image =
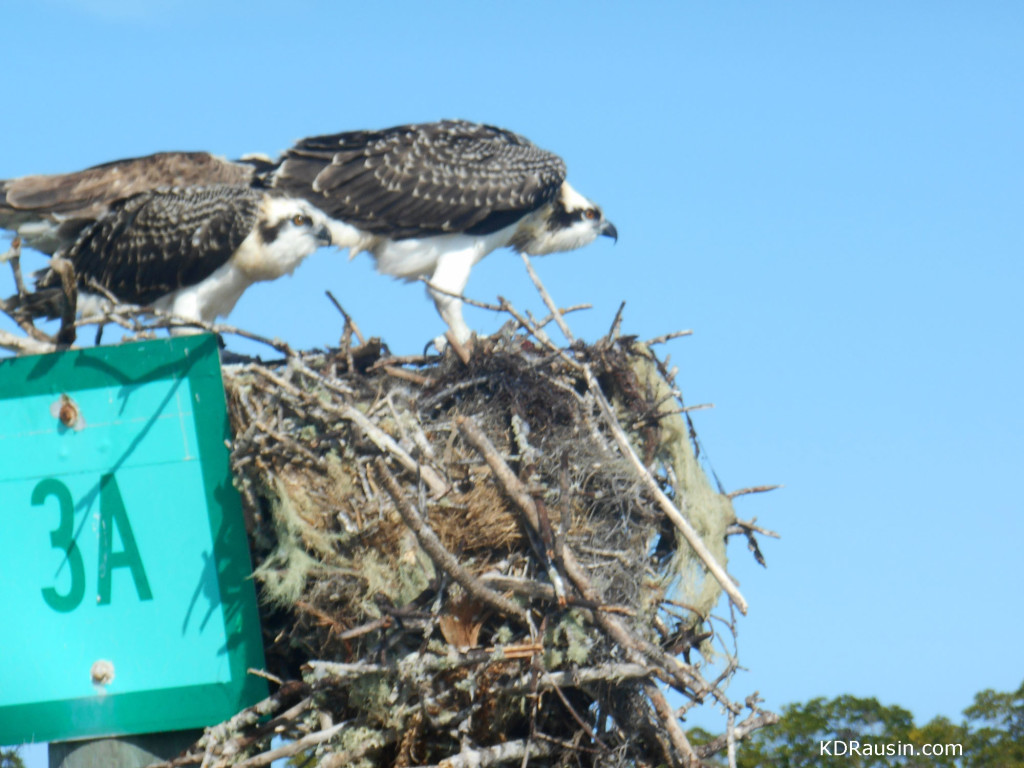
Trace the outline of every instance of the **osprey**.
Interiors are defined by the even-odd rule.
[[[349,248],[351,256],[365,250],[374,255],[379,272],[407,280],[427,277],[428,289],[440,314],[460,342],[472,335],[462,316],[461,296],[473,266],[491,251],[508,246],[518,252],[540,255],[583,247],[602,235],[617,239],[617,231],[598,206],[568,185],[564,161],[519,135],[497,127],[456,120],[401,126],[374,131],[358,131],[306,138],[287,151],[275,165],[257,174],[264,184],[312,202],[329,216],[332,241],[340,248]]]
[[[291,198],[303,198],[330,217],[327,223],[333,243],[355,255],[366,250],[375,257],[378,271],[404,280],[428,279],[428,291],[457,340],[466,341],[472,333],[463,319],[461,296],[473,266],[493,250],[506,246],[534,256],[583,247],[602,235],[617,239],[617,231],[598,206],[570,187],[563,159],[502,128],[458,120],[436,122],[318,136],[301,140],[275,162],[258,155],[232,162],[201,152],[168,152],[108,163],[71,174],[27,177],[0,182],[0,227],[17,230],[27,245],[53,255],[74,246],[82,232],[108,216],[124,199],[165,187],[223,186],[280,192]]]
[[[100,312],[107,298],[92,286],[97,285],[120,301],[145,305],[186,318],[209,322],[230,312],[246,288],[258,281],[272,280],[292,272],[306,256],[331,242],[325,215],[306,201],[251,187],[219,184],[210,186],[150,189],[119,200],[97,202],[102,212],[96,220],[79,228],[73,242],[55,252],[72,265],[78,283],[79,309],[85,315]],[[5,302],[5,310],[30,316],[60,316],[64,290],[59,271],[52,266],[37,275],[36,292],[22,297],[12,297]],[[51,231],[60,239],[60,225]]]

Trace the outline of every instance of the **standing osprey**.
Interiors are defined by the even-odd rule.
[[[222,185],[153,189],[103,204],[100,217],[80,228],[72,243],[55,251],[72,265],[78,283],[79,309],[86,315],[101,311],[106,298],[92,288],[93,282],[123,302],[145,305],[182,317],[209,322],[230,312],[245,289],[254,283],[289,275],[305,257],[331,242],[326,217],[307,201],[245,186]],[[5,301],[6,310],[31,316],[60,316],[63,292],[60,273],[52,267],[39,274],[35,293]]]
[[[72,174],[24,177],[0,182],[0,227],[17,230],[27,245],[52,255],[72,248],[84,231],[111,215],[128,198],[165,187],[220,186],[277,190],[292,198],[304,198],[329,216],[328,225],[334,244],[355,254],[365,250],[375,256],[379,272],[407,280],[425,277],[439,313],[461,342],[472,335],[462,316],[461,296],[473,266],[491,251],[506,246],[534,256],[583,247],[602,235],[617,239],[617,231],[598,207],[568,185],[563,159],[502,128],[456,120],[313,137],[302,140],[275,162],[259,157],[232,162],[201,152],[168,152],[104,164]]]
[[[534,256],[583,247],[602,235],[617,239],[617,231],[598,206],[575,191],[565,180],[567,170],[561,157],[541,149],[522,136],[497,127],[454,120],[439,122],[400,126],[377,131],[359,131],[306,138],[287,151],[274,167],[258,174],[265,184],[312,202],[329,216],[332,239],[339,248],[349,247],[351,255],[368,250],[376,259],[379,272],[408,280],[428,277],[428,289],[440,314],[460,342],[472,335],[462,316],[462,294],[473,266],[491,251],[506,246]]]

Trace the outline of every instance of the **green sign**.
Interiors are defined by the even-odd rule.
[[[263,667],[262,643],[240,500],[232,485],[226,443],[229,433],[216,338],[199,335],[0,361],[0,744],[174,730],[214,724],[266,696],[264,680],[246,674],[247,667]]]

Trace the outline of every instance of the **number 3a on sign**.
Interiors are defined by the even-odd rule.
[[[103,605],[111,603],[111,577],[113,569],[123,567],[129,569],[140,600],[153,600],[152,594],[121,494],[113,474],[104,474],[100,480],[100,514],[97,603]],[[33,490],[31,500],[32,506],[45,506],[48,498],[56,497],[60,518],[59,526],[49,533],[52,547],[66,553],[71,573],[71,586],[63,595],[53,587],[46,587],[41,590],[43,598],[50,607],[59,612],[70,612],[79,606],[85,594],[85,567],[81,552],[74,539],[74,501],[70,491],[64,483],[54,478],[47,478],[40,481]],[[123,549],[113,553],[113,529],[116,524]]]

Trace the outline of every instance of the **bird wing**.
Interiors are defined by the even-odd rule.
[[[286,152],[279,166],[266,179],[270,185],[293,195],[304,197],[333,218],[371,232],[401,238],[448,232],[491,233],[508,225],[554,198],[567,173],[562,158],[539,148],[520,135],[492,126],[448,120],[442,122],[400,126],[377,131],[358,131],[306,138]]]
[[[68,174],[36,175],[0,181],[0,227],[13,229],[26,222],[49,222],[60,228],[30,244],[51,254],[56,250],[70,245],[84,227],[106,215],[115,202],[157,188],[226,185],[248,186],[253,182],[254,168],[252,164],[231,162],[204,152],[164,152],[141,157],[113,161]]]
[[[199,283],[228,261],[255,226],[263,193],[248,187],[219,186],[179,189],[162,189],[145,192],[113,204],[108,214],[84,230],[65,256],[73,263],[80,284],[87,286],[91,278],[122,301],[138,304],[148,304],[173,291]],[[56,276],[49,270],[37,281],[40,288],[50,287]]]

